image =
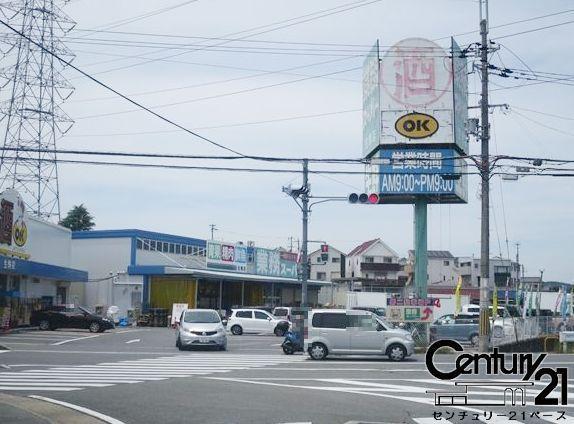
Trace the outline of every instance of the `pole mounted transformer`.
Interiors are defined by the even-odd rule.
[[[0,2],[0,15],[9,25],[19,30],[25,37],[12,33],[0,34],[0,57],[4,66],[0,71],[0,133],[3,137],[3,147],[0,157],[0,192],[11,187],[20,193],[30,213],[40,218],[55,221],[60,221],[60,208],[56,143],[73,125],[73,121],[59,106],[72,95],[74,89],[61,73],[65,65],[45,50],[51,51],[68,61],[73,60],[74,54],[64,46],[62,38],[75,26],[75,22],[65,15],[61,8],[68,0],[14,0]],[[29,40],[41,45],[43,49]]]

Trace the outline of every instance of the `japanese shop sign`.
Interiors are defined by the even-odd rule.
[[[224,269],[242,272],[245,272],[247,261],[247,248],[242,245],[225,244],[217,241],[208,240],[206,258],[208,268]]]
[[[292,278],[297,279],[297,269],[296,254],[275,250],[260,248],[255,248],[255,274],[260,275],[276,277]]]
[[[27,252],[28,230],[27,218],[25,212],[25,205],[19,194],[15,190],[9,189],[0,194],[0,254],[13,256],[28,260],[30,256]]]
[[[388,306],[386,310],[386,319],[390,322],[433,322],[433,310],[432,306]]]
[[[381,149],[366,167],[366,192],[375,192],[386,195],[389,203],[393,203],[395,198],[398,204],[410,201],[414,195],[430,195],[437,196],[442,203],[459,203],[467,201],[467,167],[464,161],[454,149],[444,148],[398,148],[396,149]],[[447,178],[458,174],[458,179]]]
[[[440,298],[424,298],[420,299],[414,298],[415,299],[393,298],[387,298],[387,305],[390,306],[432,306],[441,307]]]

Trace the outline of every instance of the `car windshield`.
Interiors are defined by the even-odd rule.
[[[286,309],[276,309],[274,315],[280,317],[289,315],[288,314],[288,310]]]
[[[93,315],[93,312],[88,309],[88,308],[81,306],[80,307],[79,305],[78,310],[87,314]]]
[[[185,313],[184,320],[185,323],[219,323],[220,319],[219,315],[213,311],[189,311]]]
[[[377,321],[381,324],[388,329],[396,329],[396,327],[394,324],[387,321],[385,321],[379,318],[377,318]]]

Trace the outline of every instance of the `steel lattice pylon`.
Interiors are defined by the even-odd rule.
[[[56,158],[56,141],[72,127],[73,122],[59,106],[73,93],[73,88],[60,73],[65,64],[41,48],[20,35],[3,30],[0,42],[2,68],[0,72],[0,121],[3,125],[0,130],[4,148],[0,154],[0,190],[12,188],[20,192],[29,211],[42,219],[60,220],[60,210],[57,163]],[[76,25],[62,12],[60,5],[66,4],[66,0],[16,0],[0,2],[3,20],[29,38],[68,61],[73,60],[73,55],[64,45],[61,38]]]

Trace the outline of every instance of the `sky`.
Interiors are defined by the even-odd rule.
[[[117,90],[203,136],[247,155],[360,158],[362,145],[361,70],[364,55],[378,38],[383,50],[405,38],[422,36],[447,47],[453,34],[462,47],[479,41],[478,2],[471,0],[302,1],[298,0],[139,0],[73,0],[63,9],[78,25],[63,39],[76,56],[74,64]],[[136,228],[208,239],[210,223],[217,226],[215,238],[230,242],[252,240],[265,247],[289,246],[289,237],[301,238],[301,210],[282,191],[282,186],[302,184],[300,174],[240,173],[94,166],[61,164],[59,170],[61,213],[82,202],[95,217],[96,229]],[[493,178],[491,186],[491,256],[515,257],[518,242],[526,275],[538,275],[543,268],[545,280],[574,281],[573,178],[525,177],[511,182]],[[142,111],[69,68],[64,73],[76,90],[62,107],[76,123],[58,142],[58,148],[67,149],[205,155],[225,155],[229,153]],[[492,76],[490,104],[509,104],[510,110],[494,109],[491,115],[491,153],[574,160],[573,102],[574,87],[567,81],[522,86],[530,82]],[[496,66],[570,75],[574,59],[570,54],[574,12],[569,1],[491,0],[490,5],[491,38],[501,48],[489,58]],[[329,201],[312,207],[309,231],[310,240],[326,241],[345,252],[364,241],[379,237],[403,257],[413,245],[413,207],[409,205],[361,206]],[[449,250],[456,256],[480,256],[480,202],[478,176],[470,175],[468,205],[430,205],[428,243],[430,250]],[[343,196],[364,190],[362,175],[310,175],[313,196]],[[178,164],[299,169],[299,165],[236,161],[178,160]],[[477,72],[469,75],[469,91],[476,93],[481,89]],[[310,169],[359,169],[312,164]],[[470,140],[470,154],[479,154],[479,142]],[[478,96],[470,95],[470,106],[478,105]],[[570,10],[547,18],[532,18]],[[158,159],[152,163],[174,162]]]

